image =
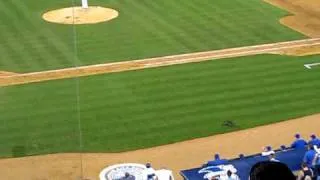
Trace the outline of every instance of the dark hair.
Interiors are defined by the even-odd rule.
[[[232,173],[229,169],[227,172],[227,176],[229,177],[233,174]]]
[[[314,147],[312,143],[308,143],[308,146],[310,150],[314,150]]]
[[[295,177],[291,171],[285,164],[278,162],[266,161],[262,161],[264,162],[259,162],[257,163],[251,168],[250,173],[250,180],[295,180]]]
[[[308,166],[307,165],[304,161],[301,165],[303,169],[304,168]]]
[[[146,163],[146,168],[150,168],[151,167],[151,163]]]

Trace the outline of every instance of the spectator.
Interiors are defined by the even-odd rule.
[[[313,171],[309,168],[308,167],[306,163],[302,163],[301,169],[302,167],[301,171],[299,171],[298,175],[297,180],[311,180],[313,176]]]
[[[222,178],[218,179],[221,180],[240,180],[238,176],[238,174],[237,176],[234,172],[233,174],[232,171],[228,170],[227,173],[227,175]]]
[[[220,155],[219,154],[215,154],[214,160],[210,161],[208,161],[207,166],[214,166],[228,164],[228,160],[224,159],[220,159]]]
[[[212,176],[210,180],[220,180],[220,177],[218,176],[213,176],[213,178]]]
[[[263,156],[268,156],[275,153],[272,149],[272,147],[270,146],[268,146],[264,148],[262,153],[260,154]]]
[[[320,139],[317,138],[315,134],[313,134],[309,137],[311,138],[309,142],[308,143],[308,144],[312,144],[314,146],[320,147]]]
[[[162,169],[156,171],[156,175],[158,179],[159,180],[174,180],[173,174],[172,171],[166,168],[162,168]]]
[[[320,165],[320,148],[316,147],[318,146],[313,146],[316,153],[315,157],[313,161],[313,165]]]
[[[135,176],[132,175],[127,172],[126,172],[124,177],[120,178],[120,180],[135,180]]]
[[[269,161],[276,162],[280,162],[277,158],[276,160],[276,155],[277,154],[273,153],[269,155]]]
[[[306,163],[307,167],[311,168],[314,162],[315,157],[316,155],[316,151],[315,151],[313,146],[312,144],[308,144],[308,150],[305,154],[303,160],[304,163]]]
[[[318,147],[314,146],[313,145],[315,152],[316,150],[316,154],[315,157],[313,161],[313,166],[312,171],[313,169],[314,176],[316,176],[316,180],[320,180],[320,149]]]
[[[252,180],[293,180],[297,179],[295,177],[289,168],[284,164],[279,162],[263,161],[264,162],[259,162],[252,167],[250,171],[249,179]]]
[[[146,169],[142,172],[145,180],[155,180],[157,179],[156,172],[153,168],[152,168],[150,163],[147,163],[146,165]]]
[[[288,148],[284,145],[281,145],[280,147],[281,151],[286,151],[287,149]]]
[[[304,148],[307,144],[307,142],[303,139],[301,138],[300,134],[296,134],[295,137],[296,138],[294,142],[292,143],[291,148],[297,148],[295,149],[300,148]]]

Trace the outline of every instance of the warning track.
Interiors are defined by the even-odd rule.
[[[53,70],[20,74],[12,74],[14,75],[0,77],[0,87],[14,85],[53,80],[86,76],[92,75],[126,71],[158,67],[197,62],[227,58],[245,56],[262,54],[271,53],[276,53],[283,50],[291,50],[289,49],[308,47],[320,45],[320,38],[314,38],[312,39],[308,39],[274,43],[234,48],[225,49],[194,53],[176,55],[152,58],[137,60],[127,61],[112,63],[100,64],[76,67]]]

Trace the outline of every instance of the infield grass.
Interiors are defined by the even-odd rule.
[[[0,2],[0,18],[2,22],[0,26],[0,71],[28,72],[76,66],[134,59],[209,50],[291,40],[305,38],[304,36],[279,24],[279,19],[288,13],[260,0],[200,0],[194,1],[176,0],[91,0],[89,4],[114,8],[119,11],[120,15],[117,19],[109,22],[93,25],[82,25],[74,27],[70,25],[61,25],[44,22],[40,16],[46,11],[71,6],[73,1],[69,0],[60,1],[54,0],[11,0]]]
[[[0,134],[0,153],[2,157],[11,155],[14,147],[25,147],[25,155],[42,154],[60,152],[79,152],[79,122],[82,130],[83,148],[84,152],[117,152],[149,147],[227,132],[267,124],[320,112],[320,72],[317,67],[309,70],[302,66],[306,63],[319,62],[319,56],[297,57],[291,57],[272,55],[255,56],[205,62],[119,73],[109,74],[72,79],[61,80],[0,88],[1,99],[0,104]],[[233,126],[226,126],[230,121]]]

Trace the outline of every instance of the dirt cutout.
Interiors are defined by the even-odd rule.
[[[293,14],[280,19],[280,23],[305,35],[309,37],[315,38],[320,37],[320,5],[319,0],[263,0],[273,5],[288,11]],[[307,55],[320,54],[320,46],[312,46],[310,47],[294,48],[292,49],[275,51],[273,54],[277,54],[295,56],[303,56]]]
[[[26,157],[20,158],[0,159],[0,173],[2,179],[29,180],[74,180],[80,176],[83,171],[83,177],[87,179],[94,180],[98,179],[99,173],[104,167],[118,163],[129,162],[133,162],[142,163],[151,162],[156,168],[167,167],[173,170],[177,179],[182,179],[178,174],[179,170],[198,167],[207,161],[213,158],[213,155],[218,152],[224,157],[230,158],[238,156],[239,152],[247,155],[260,152],[264,146],[269,145],[275,148],[279,147],[284,144],[289,145],[294,139],[294,134],[300,132],[307,140],[312,133],[316,133],[320,131],[320,114],[308,116],[270,125],[263,126],[246,130],[186,141],[168,145],[128,152],[120,153],[83,153],[83,154],[69,153]]]
[[[89,8],[75,7],[66,8],[50,11],[42,15],[43,19],[49,22],[63,24],[93,24],[102,22],[109,21],[119,16],[119,12],[113,9],[96,6],[90,6]]]
[[[305,47],[295,48],[284,50],[280,50],[272,52],[271,54],[277,54],[291,56],[304,56],[320,54],[320,45],[315,45],[313,46],[309,46]]]
[[[319,0],[263,0],[273,5],[288,11],[293,14],[280,19],[280,23],[301,33],[313,38],[320,37],[320,4]]]

